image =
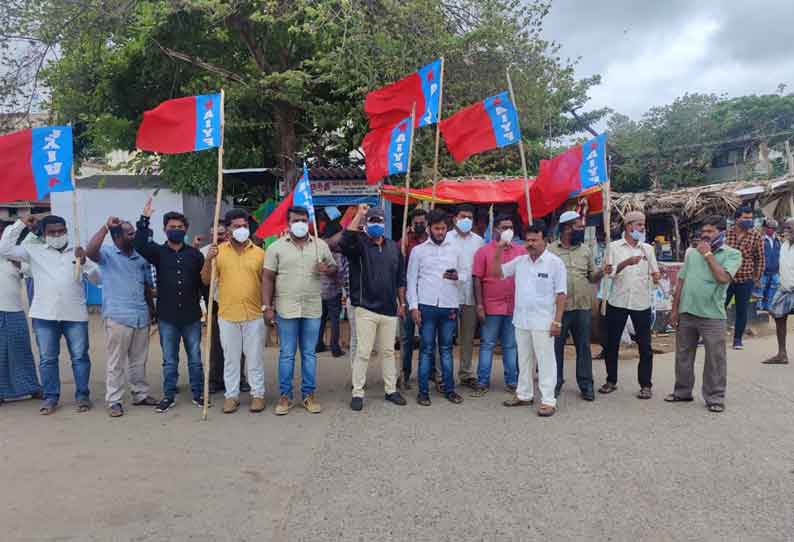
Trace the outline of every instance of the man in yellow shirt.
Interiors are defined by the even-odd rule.
[[[262,279],[265,252],[250,240],[248,213],[240,209],[232,209],[226,215],[225,220],[230,240],[210,247],[201,273],[204,284],[210,284],[212,260],[216,260],[217,281],[218,325],[224,357],[224,378],[225,390],[224,413],[234,413],[239,406],[241,354],[245,354],[248,380],[251,387],[251,400],[249,408],[251,412],[260,412],[265,409],[264,356],[265,336],[266,332],[260,304]]]

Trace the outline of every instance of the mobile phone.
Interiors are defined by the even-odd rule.
[[[456,273],[457,271],[456,269],[452,268],[446,270],[445,273]]]

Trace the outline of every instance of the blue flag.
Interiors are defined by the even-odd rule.
[[[315,213],[308,171],[305,162],[304,165],[304,171],[295,188],[293,198],[293,205],[307,209],[310,222],[314,220]]]

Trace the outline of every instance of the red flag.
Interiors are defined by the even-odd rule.
[[[539,173],[530,189],[530,195],[533,214],[533,218],[543,216],[554,210],[567,200],[573,192],[580,187],[579,169],[582,155],[581,146],[576,146],[550,160],[541,160]],[[526,223],[527,218],[526,197],[519,199],[519,214]]]
[[[152,110],[146,111],[136,137],[136,147],[143,150],[168,154],[172,154],[199,151],[220,146],[221,101],[220,94],[211,94],[167,100]]]
[[[408,157],[412,134],[410,119],[403,119],[395,125],[370,131],[365,137],[362,143],[362,148],[365,154],[367,183],[373,184],[390,175],[406,173],[408,169]]]
[[[411,115],[412,107],[416,104],[415,128],[437,123],[439,106],[441,60],[435,60],[397,82],[388,85],[367,94],[365,101],[365,111],[369,119],[371,129],[391,127],[403,119]]]
[[[288,209],[293,205],[294,197],[294,192],[291,192],[271,213],[260,225],[257,229],[255,234],[258,238],[263,239],[273,236],[279,235],[287,229],[288,221]]]
[[[491,123],[485,109],[483,102],[478,102],[459,111],[452,116],[442,120],[439,127],[447,147],[456,162],[460,162],[472,155],[496,148],[496,140]]]

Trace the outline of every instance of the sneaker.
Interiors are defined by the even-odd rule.
[[[419,393],[417,397],[417,403],[422,406],[428,406],[432,405],[430,400],[429,395]]]
[[[170,398],[163,398],[159,403],[155,409],[156,412],[160,413],[164,413],[168,411],[175,403],[174,399]]]
[[[264,398],[256,397],[251,399],[249,407],[249,411],[256,413],[264,411],[266,407],[266,403]]]
[[[740,340],[738,341],[735,340],[733,343],[733,349],[736,350],[743,350],[743,345],[741,341]]]
[[[198,398],[193,398],[192,403],[194,405],[200,408],[204,408],[204,401],[203,397],[196,397]],[[208,408],[212,407],[212,403],[211,400],[210,400],[207,406]]]
[[[581,396],[583,400],[591,402],[595,400],[595,396],[594,393],[592,389],[587,389],[582,391],[581,392]]]
[[[291,409],[293,405],[290,399],[286,396],[282,395],[279,400],[275,408],[274,413],[279,416],[288,414],[289,410]]]
[[[356,411],[361,411],[363,407],[363,398],[359,397],[353,397],[350,404],[351,410]]]
[[[302,404],[307,411],[313,414],[317,414],[322,412],[322,407],[316,399],[314,393],[304,398]]]
[[[238,399],[234,398],[225,398],[223,405],[223,414],[230,414],[235,412],[238,410],[240,403]]]
[[[123,408],[121,403],[112,403],[114,404],[110,405],[109,412],[110,417],[115,418],[123,416]]]
[[[459,404],[463,402],[463,397],[460,396],[457,392],[453,391],[450,392],[446,394],[446,399],[452,403],[455,404]]]
[[[385,400],[392,403],[396,405],[402,406],[407,404],[407,403],[403,396],[399,392],[395,392],[390,394],[385,394]]]

